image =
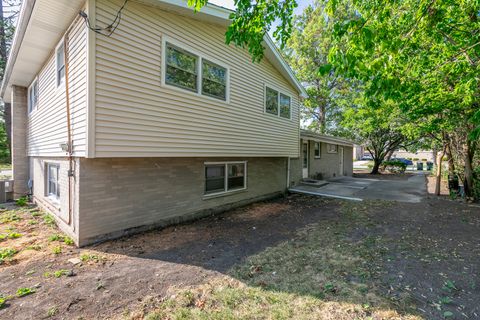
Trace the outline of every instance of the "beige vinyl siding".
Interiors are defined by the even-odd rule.
[[[57,88],[56,79],[56,53],[54,49],[38,76],[39,90],[39,97],[37,109],[30,114],[28,122],[28,135],[27,140],[29,156],[65,156],[65,152],[61,151],[60,144],[67,142],[67,121],[65,87],[63,84]],[[74,156],[84,156],[86,143],[86,90],[87,86],[86,69],[86,62],[87,54],[86,43],[87,35],[83,20],[77,19],[70,33],[68,47],[69,59],[69,81],[72,135]]]
[[[122,21],[115,33],[109,38],[100,35],[96,35],[95,157],[218,156],[298,156],[299,126],[298,93],[280,73],[265,58],[261,63],[253,64],[247,50],[225,45],[225,28],[188,18],[135,2],[129,2],[122,14]],[[183,44],[186,51],[190,48],[206,59],[213,59],[229,67],[230,81],[229,103],[161,84],[162,54],[162,36],[174,40],[175,46]],[[264,85],[271,86],[292,97],[292,119],[286,119],[264,113]],[[122,1],[98,0],[96,6],[96,25],[103,26],[111,22]]]

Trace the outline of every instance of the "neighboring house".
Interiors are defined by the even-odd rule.
[[[435,157],[433,151],[429,150],[420,150],[416,152],[411,152],[403,150],[397,150],[393,152],[392,157],[393,158],[405,158],[413,160],[414,159],[421,161],[423,161],[434,162]]]
[[[230,10],[208,4],[198,14],[180,0],[130,0],[119,15],[123,0],[24,0],[0,94],[6,103],[12,103],[12,149],[14,192],[17,197],[29,193],[40,207],[54,214],[60,227],[80,245],[185,220],[283,194],[296,178],[292,179],[300,154],[299,99],[306,94],[269,37],[264,38],[265,58],[259,63],[253,63],[247,50],[225,44],[225,32],[229,23]],[[315,141],[322,141],[320,157],[324,160],[348,153],[338,140],[319,139],[308,136],[313,158]],[[332,160],[334,174],[349,174],[348,163],[343,170]],[[101,35],[96,28],[103,28],[115,22],[110,36]],[[308,162],[312,177],[318,171],[313,160]]]
[[[343,176],[351,176],[353,173],[353,142],[342,138],[319,134],[304,130],[301,130],[301,139],[300,141],[301,155],[300,159],[291,159],[290,174],[290,185],[295,185],[303,179],[315,179],[320,180]]]

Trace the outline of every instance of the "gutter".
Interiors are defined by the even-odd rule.
[[[14,36],[8,57],[7,63],[4,74],[0,90],[0,97],[3,99],[15,64],[20,47],[23,41],[24,36],[26,32],[27,27],[31,17],[36,0],[24,0],[21,9]]]

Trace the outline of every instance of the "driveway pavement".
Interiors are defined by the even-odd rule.
[[[418,173],[405,180],[386,180],[346,177],[341,177],[328,180],[328,184],[318,187],[307,185],[301,185],[290,189],[291,192],[303,193],[328,197],[361,201],[365,199],[371,199],[390,200],[404,202],[416,203],[421,202],[422,198],[426,195],[426,182],[424,173]]]

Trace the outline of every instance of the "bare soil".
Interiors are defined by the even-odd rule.
[[[368,298],[371,293],[381,297],[400,314],[414,314],[426,319],[480,319],[480,206],[426,195],[421,203],[380,202],[376,201],[356,203],[324,198],[293,195],[285,198],[259,203],[187,224],[167,228],[79,249],[57,240],[49,241],[50,236],[60,232],[45,223],[42,216],[33,216],[30,210],[16,207],[1,213],[0,218],[15,211],[20,216],[19,220],[0,223],[0,234],[16,230],[22,237],[0,241],[0,248],[14,248],[20,252],[0,264],[0,294],[8,299],[0,312],[0,319],[45,319],[140,318],[172,297],[171,288],[184,288],[214,283],[220,277],[228,276],[254,287],[259,286],[265,290],[281,291],[301,296],[313,296],[325,302],[342,300],[359,303],[347,297],[348,287],[356,288],[359,282],[365,283],[361,296],[375,308],[375,301]],[[311,285],[323,276],[320,271],[304,273],[302,278],[276,280],[269,284],[241,272],[251,269],[252,256],[280,270],[280,262],[270,258],[271,250],[286,250],[285,243],[321,251],[328,246],[329,255],[324,257],[334,269],[337,256],[329,253],[336,251],[338,241],[338,252],[344,256],[360,254],[358,262],[370,273],[364,276],[342,267],[334,275],[343,285],[326,295],[319,295]],[[327,236],[325,241],[307,242],[304,237],[312,232]],[[22,297],[16,297],[18,288],[33,288],[36,292]],[[67,260],[81,257],[84,261],[74,265]],[[69,270],[58,277],[50,275],[60,270]],[[307,266],[314,266],[318,261],[308,261]],[[61,247],[61,253],[53,253],[56,247]],[[351,318],[360,318],[352,312]],[[388,175],[392,180],[399,177]],[[194,304],[188,308],[199,308]]]

